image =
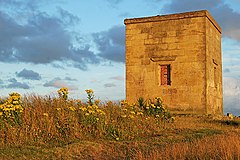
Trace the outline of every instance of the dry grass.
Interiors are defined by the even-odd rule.
[[[136,106],[126,104],[122,107],[114,103],[109,102],[99,105],[94,110],[94,104],[92,98],[91,112],[94,111],[90,116],[85,114],[89,112],[88,104],[75,100],[68,100],[60,98],[41,97],[34,95],[23,98],[23,105],[24,111],[22,114],[22,123],[18,124],[8,124],[8,121],[2,119],[0,122],[0,159],[138,159],[142,160],[151,159],[240,159],[240,134],[239,119],[230,120],[228,119],[215,118],[207,116],[195,116],[187,115],[175,116],[175,123],[169,123],[164,114],[159,114],[162,112],[156,112],[158,116],[153,111],[145,110]]]

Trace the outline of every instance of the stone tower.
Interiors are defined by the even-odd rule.
[[[168,109],[178,113],[201,114],[206,114],[219,115],[223,114],[222,89],[222,70],[221,47],[221,29],[207,10],[199,11],[167,15],[139,18],[125,19],[126,31],[126,99],[131,102],[136,102],[139,97],[144,97],[145,99],[157,97],[161,96]]]

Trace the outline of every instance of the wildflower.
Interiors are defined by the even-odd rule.
[[[89,113],[85,113],[86,116],[89,116]]]
[[[151,104],[152,109],[153,108],[155,108],[157,107],[153,104]]]
[[[119,141],[119,137],[117,137],[116,140]]]
[[[135,114],[135,112],[133,111],[129,112],[132,114]]]
[[[133,115],[129,115],[129,116],[132,120],[134,117]]]
[[[125,115],[121,115],[122,118],[126,118],[128,116]]]
[[[96,109],[99,107],[95,104],[93,104],[92,107]]]
[[[87,109],[88,108],[83,107],[79,109],[83,110],[81,111],[86,111]]]
[[[60,108],[56,108],[57,111],[60,111],[62,109]]]
[[[61,97],[65,100],[67,100],[68,96],[68,88],[62,88],[58,90],[59,97]]]
[[[9,93],[9,98],[6,99],[5,103],[0,105],[0,111],[2,116],[3,114],[6,119],[10,118],[11,119],[15,119],[16,117],[14,116],[21,114],[19,113],[23,112],[22,102],[21,99],[21,95],[18,93],[14,92],[10,94]]]
[[[97,105],[99,105],[100,101],[101,100],[95,100],[94,104],[95,103]]]
[[[99,121],[99,118],[96,118],[97,121]]]
[[[88,110],[89,115],[90,114],[94,114],[96,112],[93,110]]]
[[[82,103],[82,101],[78,99],[75,101],[80,104]]]
[[[71,106],[70,108],[69,106],[69,110],[73,111],[77,110],[75,108]]]
[[[94,93],[92,89],[89,89],[85,90],[87,94],[88,102],[89,105],[93,105]]]
[[[0,112],[0,116],[4,115],[3,114],[3,112]]]
[[[124,107],[123,111],[127,111],[126,107],[125,109]]]
[[[157,118],[161,117],[157,114],[156,117]]]
[[[143,115],[143,112],[137,112],[137,115]]]
[[[122,100],[121,102],[121,106],[128,105],[128,102],[126,100]]]
[[[162,101],[161,97],[155,97],[156,100]]]
[[[49,116],[48,113],[43,113],[43,117],[44,116],[48,117]]]
[[[149,106],[146,106],[147,111],[149,108]]]
[[[92,89],[88,89],[86,90],[85,90],[87,94],[92,94],[93,92],[93,90]]]

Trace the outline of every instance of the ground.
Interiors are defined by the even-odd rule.
[[[236,118],[235,119],[231,119],[219,117],[203,116],[181,115],[175,115],[175,122],[171,124],[167,124],[161,133],[152,134],[152,136],[146,137],[141,137],[141,138],[129,141],[112,141],[96,139],[91,141],[76,141],[56,147],[43,145],[35,146],[30,145],[18,146],[5,146],[0,148],[0,159],[90,159],[165,159],[240,159],[240,120]]]

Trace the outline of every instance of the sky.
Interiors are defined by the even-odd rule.
[[[223,77],[224,111],[234,113],[240,115],[240,9],[240,0],[146,0],[87,0],[89,1],[74,0],[0,0],[0,96],[6,96],[12,92],[18,92],[22,94],[29,95],[33,93],[40,95],[56,95],[59,88],[64,87],[69,87],[69,96],[73,98],[86,98],[85,89],[93,89],[95,93],[95,97],[104,100],[118,100],[125,99],[125,32],[124,19],[168,14],[198,10],[208,10],[223,30],[222,39]]]

